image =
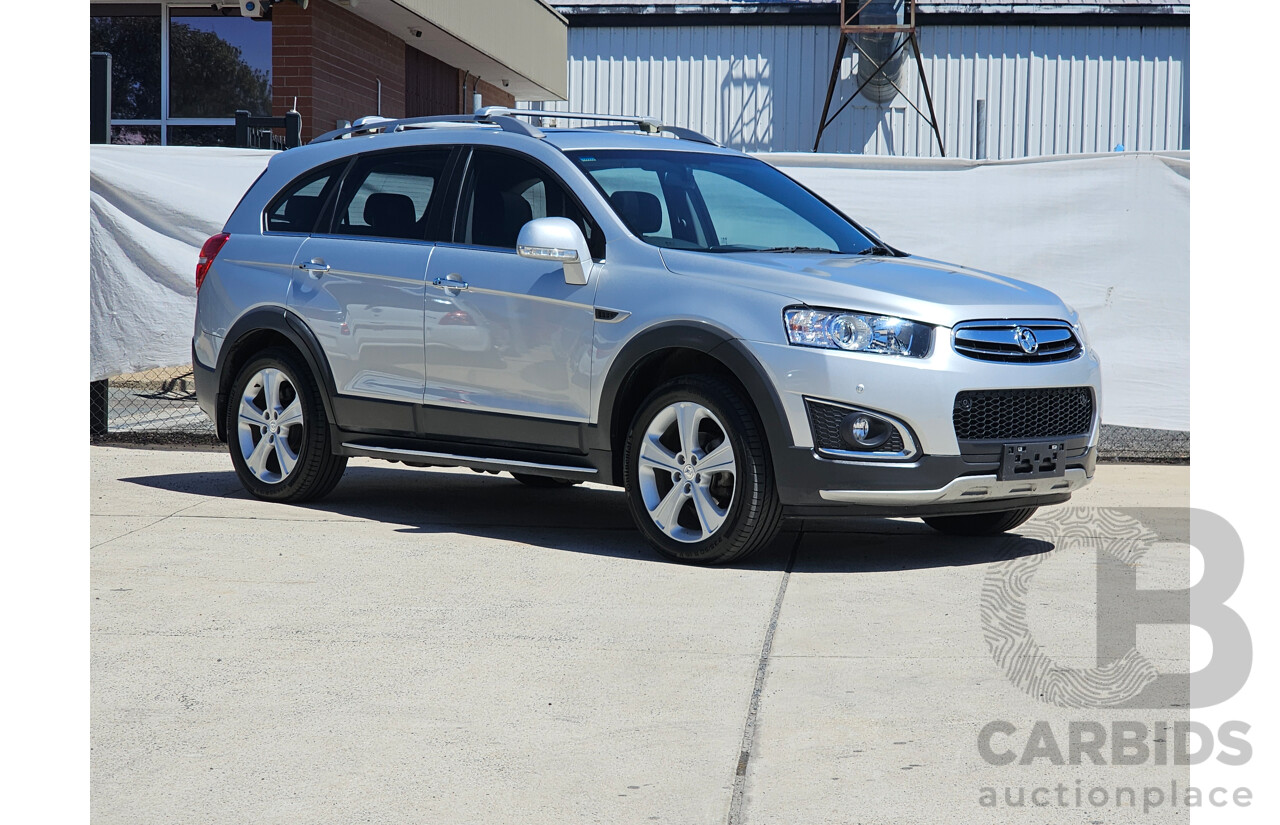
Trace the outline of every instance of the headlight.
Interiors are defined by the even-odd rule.
[[[1088,351],[1089,347],[1088,338],[1088,332],[1080,315],[1070,304],[1065,304],[1070,316],[1075,319],[1072,323],[1072,328],[1075,333],[1080,345],[1082,354]]]
[[[788,340],[792,345],[901,356],[924,357],[929,351],[932,338],[932,327],[895,317],[831,310],[798,307],[784,310],[784,318]]]

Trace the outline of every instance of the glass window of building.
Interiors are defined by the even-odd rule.
[[[112,54],[112,141],[116,143],[186,145],[234,145],[234,117],[237,110],[246,110],[255,115],[270,115],[272,106],[271,73],[271,23],[242,17],[237,6],[199,8],[168,2],[162,3],[91,3],[91,50]]]

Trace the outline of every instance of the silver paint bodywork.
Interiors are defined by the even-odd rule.
[[[645,331],[673,323],[698,323],[739,341],[760,364],[781,400],[794,445],[813,446],[803,398],[825,399],[887,413],[912,427],[924,454],[954,456],[960,453],[950,415],[957,391],[979,389],[1091,386],[1100,400],[1100,361],[1086,343],[1082,356],[1066,362],[1033,365],[983,362],[960,356],[951,347],[951,328],[962,321],[1015,318],[1079,321],[1054,293],[1016,280],[931,260],[813,254],[707,253],[656,248],[631,235],[596,187],[563,153],[568,150],[621,148],[739,154],[690,141],[588,130],[547,130],[544,140],[482,127],[422,129],[328,142],[276,155],[224,227],[230,236],[199,295],[194,352],[203,365],[213,366],[229,329],[243,314],[261,306],[288,307],[303,317],[321,342],[340,394],[594,424],[602,414],[604,380],[624,345]],[[587,285],[566,284],[562,264],[520,257],[515,251],[422,242],[302,236],[263,232],[262,212],[270,199],[295,177],[324,163],[365,150],[461,144],[515,149],[543,163],[571,189],[604,232],[608,260],[584,262]],[[794,347],[784,335],[783,310],[799,304],[898,316],[935,326],[932,350],[924,359]],[[446,329],[439,322],[449,312],[463,312],[472,322],[468,328]],[[297,266],[318,257],[332,268],[317,277]],[[608,322],[593,319],[595,306],[621,312]],[[833,491],[832,500],[858,500],[858,491]],[[1090,443],[1096,443],[1101,404],[1097,403]],[[465,290],[435,281],[463,281]]]

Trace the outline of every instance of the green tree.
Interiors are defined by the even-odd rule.
[[[237,109],[247,109],[254,114],[269,115],[271,111],[271,84],[269,71],[255,68],[245,61],[241,50],[215,33],[174,21],[170,28],[170,114],[175,117],[230,118]],[[112,99],[113,119],[157,119],[161,117],[160,17],[91,17],[91,50],[111,53],[113,60]]]
[[[175,117],[233,117],[236,109],[246,109],[257,115],[269,115],[271,111],[271,84],[269,71],[256,69],[244,60],[241,50],[212,32],[175,22],[170,28],[170,114]]]
[[[91,18],[91,52],[108,52],[112,57],[112,118],[117,119],[159,119],[161,115],[160,19],[158,15],[153,17],[127,17],[119,16]]]

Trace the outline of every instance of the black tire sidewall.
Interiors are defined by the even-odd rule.
[[[232,383],[226,411],[226,427],[228,447],[237,476],[245,488],[256,497],[269,500],[286,501],[305,499],[311,495],[318,469],[330,448],[325,412],[309,370],[291,353],[281,348],[265,351],[244,365]],[[302,441],[294,471],[284,480],[275,484],[263,483],[249,471],[240,447],[238,421],[239,404],[245,388],[251,378],[264,368],[280,369],[293,385],[304,411]]]
[[[715,563],[727,555],[736,558],[742,530],[752,503],[771,491],[758,489],[758,478],[767,481],[771,470],[767,453],[758,456],[751,448],[744,431],[747,426],[760,430],[753,421],[744,422],[727,394],[734,392],[727,384],[717,379],[696,376],[677,379],[661,386],[642,403],[627,434],[624,462],[625,489],[633,519],[644,536],[659,553],[672,560],[697,564]],[[719,421],[733,447],[736,465],[734,496],[724,522],[713,536],[694,543],[679,542],[664,534],[652,520],[644,503],[639,484],[638,436],[642,436],[655,416],[668,406],[679,401],[688,401],[700,404],[710,410]],[[749,466],[757,462],[762,466]]]

